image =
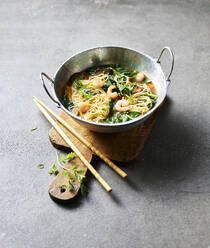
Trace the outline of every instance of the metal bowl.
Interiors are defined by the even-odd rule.
[[[132,128],[138,125],[144,121],[159,107],[166,97],[167,89],[170,82],[170,77],[172,73],[174,64],[174,55],[169,47],[164,47],[157,60],[143,53],[126,48],[120,47],[99,47],[87,50],[69,58],[68,60],[63,63],[57,71],[53,79],[43,72],[41,74],[41,80],[46,91],[49,96],[56,104],[60,108],[64,111],[80,124],[93,131],[104,133],[111,133],[124,131]],[[103,65],[107,65],[109,64],[116,64],[141,71],[147,75],[152,81],[156,89],[158,98],[155,106],[148,112],[144,115],[138,117],[133,120],[125,122],[114,124],[95,123],[95,122],[85,120],[73,114],[64,107],[61,100],[64,94],[64,88],[72,75],[75,73],[82,71],[90,67]],[[160,59],[164,51],[169,51],[171,62],[171,66],[169,74],[166,79],[165,76],[160,65]],[[53,96],[48,90],[44,81],[45,76],[52,84],[52,90]]]

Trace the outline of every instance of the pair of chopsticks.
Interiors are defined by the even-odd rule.
[[[93,167],[86,159],[81,153],[78,149],[71,141],[65,133],[52,117],[48,114],[48,112],[53,116],[54,116],[56,120],[60,123],[68,130],[85,145],[89,148],[104,161],[108,165],[123,178],[127,178],[127,174],[116,165],[110,160],[102,153],[90,143],[85,139],[73,128],[65,121],[59,116],[55,113],[41,101],[35,96],[32,98],[40,110],[46,118],[52,125],[59,134],[81,160],[95,177],[108,192],[112,191],[112,189],[96,170]]]

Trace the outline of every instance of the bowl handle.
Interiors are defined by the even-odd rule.
[[[160,64],[161,62],[160,61],[161,57],[165,50],[168,50],[169,53],[171,58],[171,68],[168,76],[166,80],[168,82],[168,86],[169,85],[171,81],[170,78],[171,75],[173,71],[174,65],[174,55],[171,49],[172,48],[166,47],[164,47],[161,51],[161,52],[157,60],[157,64],[158,63]]]
[[[48,95],[53,101],[54,102],[56,103],[58,108],[62,107],[61,106],[61,104],[53,98],[51,94],[49,92],[45,84],[44,77],[46,77],[53,85],[54,83],[53,79],[49,77],[46,73],[42,72],[40,75],[43,86],[45,90]]]

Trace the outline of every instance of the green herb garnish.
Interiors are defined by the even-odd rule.
[[[86,85],[82,84],[82,82],[81,81],[77,81],[76,84],[77,89],[79,94],[83,96],[85,96],[83,97],[87,100],[94,96],[96,93],[92,91],[92,89],[93,88],[97,88],[96,87],[92,87],[92,88],[91,87],[87,87]]]
[[[83,170],[78,170],[80,171],[74,170],[74,175],[79,182],[81,183],[85,177],[84,173],[86,172]]]
[[[96,93],[92,91],[90,87],[85,88],[83,91],[80,91],[80,94],[84,95],[84,98],[87,100],[94,96]]]
[[[31,127],[31,131],[37,130],[39,128],[36,126],[32,128]]]
[[[59,170],[58,170],[55,162],[50,168],[48,173],[51,175],[53,174],[56,175],[59,173]]]
[[[66,188],[66,185],[64,184],[63,185],[59,185],[58,188],[62,189],[60,188]]]
[[[37,167],[41,169],[45,168],[44,167],[44,164],[39,164]]]
[[[67,91],[64,96],[62,102],[63,100],[63,105],[69,110],[71,110],[74,106],[73,102],[68,98],[68,91]]]
[[[143,94],[146,96],[148,96],[152,99],[156,99],[155,100],[158,98],[157,95],[152,94],[148,93]]]
[[[56,175],[60,172],[59,171],[57,167],[58,164],[61,168],[65,168],[63,167],[63,163],[64,165],[74,159],[75,155],[75,154],[76,153],[72,152],[70,153],[65,156],[62,154],[59,159],[57,154],[56,152],[57,160],[54,164],[53,162],[53,165],[50,167],[49,174],[53,175],[52,174]],[[64,171],[61,173],[65,173],[65,169]]]
[[[79,90],[84,87],[86,86],[84,85],[80,80],[76,82],[77,91],[78,90]]]
[[[113,75],[108,75],[108,78],[105,83],[103,87],[101,88],[105,91],[107,91],[110,86],[114,84],[115,84],[115,83]]]
[[[75,154],[76,153],[72,152],[70,153],[65,156],[63,154],[61,155],[59,160],[60,162],[65,164],[69,162],[75,158]]]
[[[79,164],[75,164],[72,168],[74,170],[76,170],[79,166]]]
[[[134,119],[138,117],[139,115],[140,117],[140,113],[138,112],[132,112],[127,111],[123,112],[120,113],[118,112],[114,112],[114,114],[110,117],[105,120],[106,123],[119,123],[129,121]]]
[[[80,170],[82,169],[76,170],[79,168],[79,164],[75,164],[72,168],[73,172],[72,172],[68,169],[63,168],[65,169],[62,171],[62,175],[64,176],[68,176],[68,183],[67,187],[69,191],[75,189],[75,186],[74,183],[76,179],[80,184],[80,187],[82,196],[86,195],[88,191],[86,187],[84,182],[85,182],[86,177],[85,176],[85,170]]]
[[[68,174],[68,170],[64,169],[62,172],[63,177],[64,176]]]
[[[127,69],[117,66],[115,66],[117,67],[113,69],[116,74],[119,75],[123,75],[133,78],[131,77],[135,77],[137,75],[138,71],[134,70]]]

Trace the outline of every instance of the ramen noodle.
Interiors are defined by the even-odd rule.
[[[116,65],[108,65],[106,66],[95,67],[72,75],[65,89],[64,95],[62,100],[65,107],[74,114],[85,120],[101,123],[117,123],[129,121],[145,114],[155,106],[157,99],[156,91],[153,83],[145,74],[139,71],[130,69]]]

